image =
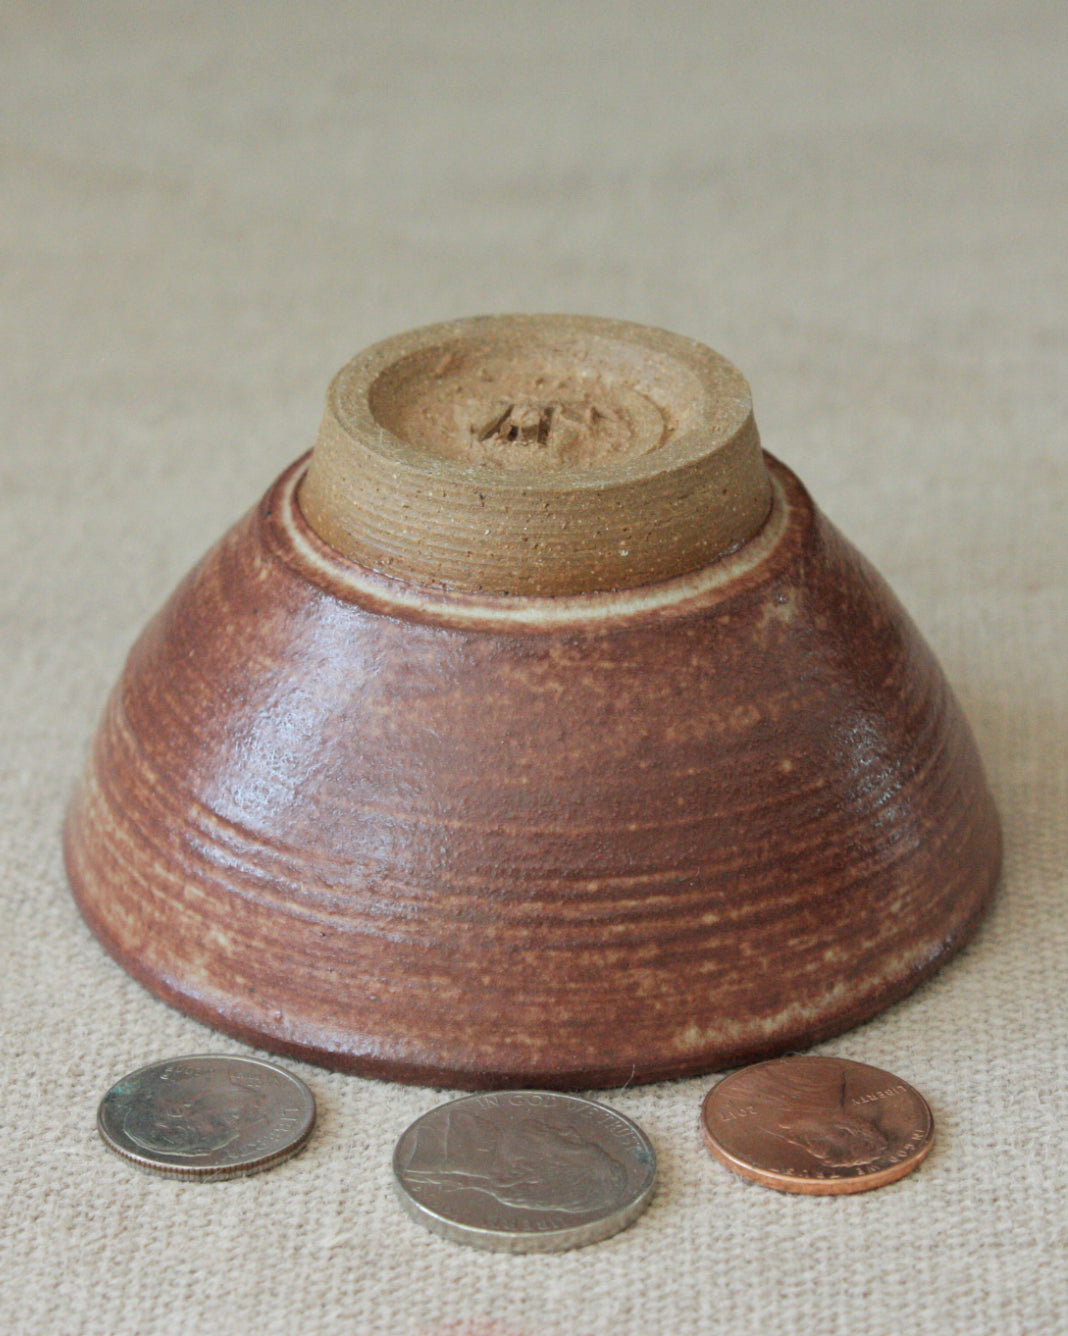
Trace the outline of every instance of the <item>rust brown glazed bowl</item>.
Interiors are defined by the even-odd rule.
[[[82,913],[110,953],[152,990],[193,1016],[266,1048],[368,1075],[469,1088],[510,1084],[593,1087],[691,1074],[805,1045],[856,1024],[913,989],[967,939],[996,880],[999,826],[970,731],[934,657],[884,582],[820,513],[790,470],[761,452],[744,379],[724,360],[685,339],[617,322],[556,317],[496,317],[438,326],[377,345],[338,374],[312,461],[299,460],[193,570],[135,645],[102,722],[65,826],[68,871]]]

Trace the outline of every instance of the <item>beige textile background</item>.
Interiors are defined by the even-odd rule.
[[[7,0],[0,9],[0,331],[2,742],[0,749],[4,1203],[0,1221],[0,1330],[6,1333],[412,1333],[421,1336],[534,1336],[538,1333],[1040,1333],[1068,1331],[1068,1018],[1065,928],[1068,380],[1068,23],[1064,4],[475,3],[60,3]],[[695,1121],[707,1078],[606,1095],[644,1124],[660,1149],[662,1188],[642,1221],[610,1242],[557,1257],[498,1258],[443,1243],[409,1222],[393,1201],[388,1160],[397,1134],[444,1095],[300,1068],[321,1103],[319,1134],[301,1158],[258,1178],[204,1187],[139,1175],[99,1146],[93,1126],[96,1100],[130,1066],[193,1050],[247,1051],[156,1002],[105,956],[79,920],[66,889],[56,832],[91,731],[133,636],[192,562],[313,438],[328,377],[367,342],[435,319],[500,310],[575,310],[662,325],[713,344],[749,375],[765,444],[797,470],[825,509],[885,573],[934,645],[972,720],[1004,819],[1008,853],[1002,891],[976,942],[917,995],[823,1050],[887,1066],[926,1092],[938,1117],[938,1145],[922,1171],[883,1191],[842,1200],[789,1198],[733,1179],[702,1151]]]

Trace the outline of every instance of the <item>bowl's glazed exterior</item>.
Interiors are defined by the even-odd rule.
[[[391,580],[338,554],[310,529],[294,496],[307,463],[299,461],[194,570],[138,641],[109,704],[65,827],[68,868],[79,906],[99,939],[140,981],[183,1010],[265,1048],[372,1076],[472,1088],[507,1084],[588,1087],[681,1076],[799,1047],[852,1026],[913,989],[967,939],[994,884],[999,864],[999,826],[971,734],[932,654],[882,579],[816,510],[796,477],[772,460],[773,508],[754,538],[701,570],[633,589],[553,598],[451,593]]]

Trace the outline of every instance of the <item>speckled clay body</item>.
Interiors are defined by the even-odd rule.
[[[929,650],[884,583],[817,510],[789,470],[768,460],[771,508],[751,538],[698,569],[632,587],[559,595],[481,593],[403,581],[342,556],[311,528],[296,497],[307,463],[300,460],[191,573],[136,645],[110,702],[69,815],[65,838],[71,882],[85,917],[108,949],[139,979],[181,1009],[264,1047],[365,1074],[466,1087],[502,1085],[601,1086],[698,1072],[799,1046],[850,1027],[911,990],[965,940],[993,886],[999,863],[998,823],[968,727]]]

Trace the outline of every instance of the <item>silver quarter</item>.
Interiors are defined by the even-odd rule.
[[[305,1083],[275,1064],[258,1059],[217,1055],[195,1055],[154,1063],[130,1073],[109,1090],[99,1106],[97,1122],[100,1135],[111,1150],[147,1170],[185,1179],[216,1180],[255,1173],[278,1164],[302,1148],[315,1126],[315,1099]]]
[[[515,1253],[560,1251],[601,1241],[632,1223],[648,1205],[656,1184],[656,1155],[650,1140],[636,1123],[606,1106],[580,1097],[541,1091],[505,1091],[462,1097],[436,1108],[413,1122],[397,1142],[392,1165],[401,1202],[413,1219],[447,1239],[489,1250]]]

